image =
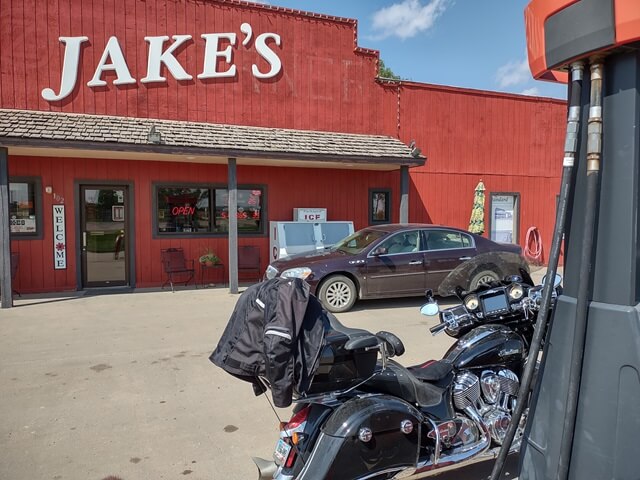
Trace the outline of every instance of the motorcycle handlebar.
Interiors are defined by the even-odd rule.
[[[432,334],[435,335],[436,335],[444,330],[447,326],[445,323],[441,323],[429,329]]]

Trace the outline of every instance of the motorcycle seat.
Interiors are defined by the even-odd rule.
[[[425,408],[433,407],[442,403],[445,389],[419,379],[413,375],[413,373],[403,366],[392,360],[388,360],[387,369],[383,371],[378,364],[378,373],[361,388],[366,391],[380,393],[386,393],[399,397],[412,404]]]
[[[425,382],[438,382],[448,377],[453,371],[453,366],[451,362],[431,360],[420,365],[408,367],[408,370],[418,379]]]
[[[376,346],[378,344],[378,340],[376,336],[367,330],[347,327],[340,322],[333,314],[327,312],[327,316],[330,328],[348,337],[345,347],[346,350],[354,350]]]

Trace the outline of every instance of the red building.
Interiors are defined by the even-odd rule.
[[[269,262],[269,221],[291,220],[293,207],[327,208],[328,220],[353,220],[356,230],[376,221],[432,222],[461,227],[468,226],[475,186],[482,179],[487,195],[486,235],[523,244],[528,228],[538,227],[545,247],[551,242],[567,108],[562,101],[377,78],[378,52],[358,47],[356,21],[231,0],[49,0],[0,0],[0,162],[8,165],[9,185],[10,251],[19,254],[19,266],[13,286],[21,292],[74,290],[97,286],[158,286],[165,280],[159,252],[167,247],[182,247],[188,258],[198,258],[207,247],[214,250],[234,275],[237,245],[258,245],[263,269]],[[387,218],[372,218],[371,200],[375,192],[385,192],[390,203]]]

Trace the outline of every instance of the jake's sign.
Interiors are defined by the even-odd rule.
[[[193,76],[187,72],[173,54],[192,40],[192,35],[172,35],[173,42],[165,48],[165,43],[171,40],[169,36],[148,36],[143,38],[148,44],[147,70],[145,76],[140,79],[141,83],[163,83],[168,80],[161,75],[161,66],[165,66],[167,71],[177,80],[184,81],[192,80]],[[233,59],[233,50],[239,48],[235,31],[225,33],[206,33],[201,35],[205,45],[202,69],[197,78],[202,80],[220,78],[235,77],[237,69]],[[72,93],[77,82],[82,44],[90,40],[86,35],[76,37],[60,37],[59,41],[65,45],[65,49],[60,86],[57,94],[52,88],[44,88],[41,93],[44,99],[50,102],[60,101]],[[107,42],[92,79],[86,85],[92,88],[108,85],[102,76],[106,72],[115,72],[114,85],[123,85],[136,84],[137,80],[132,75],[127,65],[126,59],[117,37],[111,36]],[[277,76],[283,67],[278,55],[270,46],[281,46],[281,37],[274,33],[262,33],[255,38],[254,47],[258,55],[268,63],[269,67],[266,71],[255,64],[251,65],[254,78],[267,79]],[[254,33],[250,24],[244,23],[240,27],[243,37],[241,46],[248,49]],[[226,47],[221,47],[222,42],[226,43]]]

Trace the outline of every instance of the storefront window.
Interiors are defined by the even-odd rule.
[[[205,188],[159,187],[157,193],[157,216],[159,233],[210,233],[210,190]]]
[[[157,234],[223,234],[229,231],[228,190],[214,188],[196,187],[157,186]],[[262,213],[263,203],[263,190],[259,188],[251,189],[238,189],[237,209],[238,233],[263,233]],[[211,211],[216,212],[212,217]]]
[[[41,214],[38,207],[39,200],[38,195],[40,190],[37,188],[38,182],[34,181],[13,181],[9,183],[9,207],[10,229],[12,235],[21,236],[36,236],[40,234],[38,225]]]
[[[244,189],[238,189],[237,208],[237,224],[239,233],[257,233],[261,232],[262,220],[262,189],[256,189],[246,190]],[[228,194],[228,190],[224,189],[215,189],[215,232],[220,233],[227,233],[229,229]]]

